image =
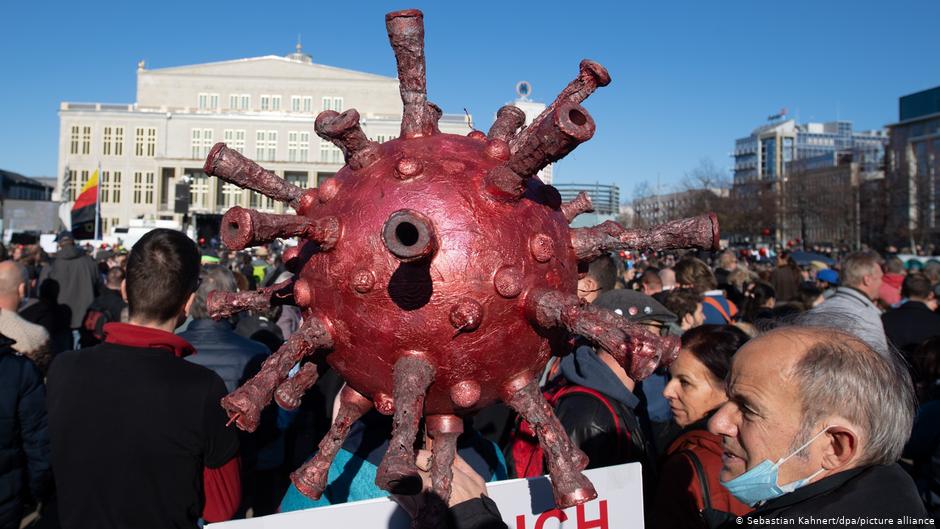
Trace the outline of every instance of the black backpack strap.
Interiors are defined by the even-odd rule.
[[[684,450],[678,453],[680,453],[686,456],[692,463],[697,474],[703,497],[703,510],[710,510],[711,508],[710,493],[706,474],[699,458],[690,450]]]

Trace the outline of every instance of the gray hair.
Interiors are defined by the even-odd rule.
[[[883,356],[862,340],[837,329],[817,326],[805,327],[801,329],[811,330],[814,342],[794,367],[792,373],[799,388],[802,404],[801,430],[793,443],[794,447],[804,444],[818,432],[822,421],[836,410],[844,417],[862,430],[859,434],[865,443],[857,466],[894,463],[900,458],[912,428],[916,405],[916,398],[910,374],[902,358],[896,353]]]
[[[204,267],[200,274],[201,284],[196,292],[196,296],[190,311],[193,319],[207,319],[210,317],[207,310],[207,300],[209,293],[214,291],[231,292],[236,292],[235,280],[231,271],[222,266],[216,265]]]
[[[871,251],[862,251],[849,254],[842,260],[842,271],[844,284],[851,286],[857,286],[861,285],[865,276],[873,274],[876,267],[880,266],[883,261],[877,252]]]

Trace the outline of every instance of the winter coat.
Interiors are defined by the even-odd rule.
[[[931,337],[940,335],[940,315],[930,310],[924,303],[917,301],[908,301],[897,308],[890,310],[881,316],[886,336],[890,343],[908,355],[919,345]]]
[[[88,308],[97,295],[100,280],[98,268],[93,259],[82,250],[74,245],[66,245],[61,248],[52,264],[46,281],[57,281],[59,290],[58,295],[58,303],[68,306],[71,312],[70,328],[75,329],[80,328],[86,312]]]
[[[178,334],[196,349],[197,354],[186,357],[187,360],[211,369],[222,378],[229,393],[245,380],[246,369],[253,360],[258,364],[269,354],[268,348],[261,343],[242,337],[235,333],[231,324],[226,321],[214,321],[210,319],[198,319],[192,321],[185,332]]]
[[[834,327],[843,329],[861,339],[883,356],[887,356],[889,352],[880,310],[863,292],[851,287],[838,287],[834,294],[817,307],[811,310],[809,314]]]
[[[892,519],[894,526],[910,527],[914,525],[907,517],[928,518],[927,513],[918,495],[912,479],[896,464],[886,465],[873,465],[844,471],[827,477],[767,502],[739,520],[732,516],[722,527],[728,529],[746,527],[773,527],[781,525],[780,520],[794,520],[785,527],[814,527],[821,524],[811,525],[799,521],[813,517],[817,519],[826,518],[866,519],[868,527],[885,527],[888,523],[877,523],[877,519]],[[934,523],[917,525],[919,527],[934,527]],[[841,525],[833,522],[826,525]]]
[[[0,528],[19,527],[23,502],[27,494],[26,485],[33,499],[44,500],[51,489],[50,450],[45,401],[45,390],[39,370],[31,361],[14,353],[5,337],[0,336],[8,344],[0,347]]]
[[[659,481],[650,518],[650,528],[680,529],[687,528],[706,528],[705,523],[700,513],[705,506],[702,485],[702,477],[690,456],[694,456],[701,465],[709,494],[710,509],[731,513],[737,516],[745,514],[751,510],[748,506],[735,499],[720,482],[719,475],[722,465],[723,448],[720,436],[708,432],[705,428],[707,419],[688,427],[671,445],[664,458],[659,477]]]

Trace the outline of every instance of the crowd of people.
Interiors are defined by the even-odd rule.
[[[543,394],[574,444],[589,457],[588,469],[632,462],[642,463],[645,524],[652,528],[695,528],[775,525],[798,516],[923,520],[930,527],[940,508],[940,260],[918,266],[870,251],[842,255],[832,262],[800,262],[784,251],[769,261],[754,253],[727,251],[716,254],[674,253],[603,257],[592,262],[577,286],[583,302],[609,309],[655,335],[682,337],[678,358],[646,379],[634,381],[609,353],[577,338],[570,353],[550,360],[542,378]],[[31,246],[0,250],[0,529],[17,528],[25,521],[36,527],[182,527],[384,496],[375,483],[376,468],[387,447],[392,418],[372,411],[356,422],[330,468],[327,489],[319,500],[308,499],[289,481],[289,473],[313,456],[328,429],[344,382],[326,365],[296,411],[267,407],[253,433],[232,428],[218,401],[260,370],[261,363],[298,329],[303,314],[289,305],[215,321],[208,316],[208,293],[248,291],[290,279],[277,244],[243,253],[199,246],[179,232],[158,228],[130,249],[82,247],[65,232],[53,257]],[[464,529],[503,527],[496,505],[486,497],[485,482],[546,473],[536,431],[503,405],[495,405],[468,419],[459,444],[447,525]],[[429,453],[419,452],[418,467],[427,471]]]

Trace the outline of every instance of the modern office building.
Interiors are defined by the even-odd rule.
[[[753,213],[756,229],[769,229],[778,241],[790,239],[797,228],[793,225],[791,211],[794,205],[786,199],[794,195],[793,190],[788,188],[788,171],[793,167],[799,167],[802,172],[837,167],[846,153],[850,153],[859,174],[872,175],[882,170],[884,162],[884,150],[888,140],[886,131],[878,130],[855,132],[850,121],[799,124],[782,113],[771,117],[771,122],[753,130],[749,136],[737,139],[733,153],[734,171],[732,195],[737,203],[761,209]],[[767,212],[772,218],[762,218],[761,212]],[[806,226],[799,226],[799,230],[805,231]],[[817,229],[814,233],[823,233]]]
[[[893,243],[911,248],[918,246],[926,247],[931,244],[940,247],[940,211],[937,206],[940,195],[940,86],[901,97],[899,101],[899,122],[888,125],[890,139],[887,150],[886,175],[886,187],[889,206],[887,233]]]
[[[280,213],[285,206],[260,195],[206,176],[202,170],[206,154],[220,140],[300,187],[314,187],[344,166],[342,151],[314,134],[314,121],[319,111],[358,109],[362,127],[368,137],[380,143],[398,137],[402,112],[398,79],[315,63],[298,45],[296,52],[283,57],[274,55],[185,66],[148,70],[143,62],[138,63],[136,102],[128,104],[63,102],[60,106],[60,129],[58,167],[60,198],[69,202],[99,166],[104,233],[116,226],[127,226],[130,219],[182,221],[182,215],[174,212],[176,183],[189,183],[189,214],[220,214],[235,204]],[[445,114],[438,125],[443,132],[465,134],[470,131],[464,114]]]
[[[608,220],[614,220],[620,212],[620,202],[619,187],[611,184],[598,184],[557,183],[553,185],[559,192],[564,202],[573,201],[582,190],[588,195],[592,202],[594,209],[593,213],[585,213],[580,215],[571,223],[572,227],[594,226]]]

